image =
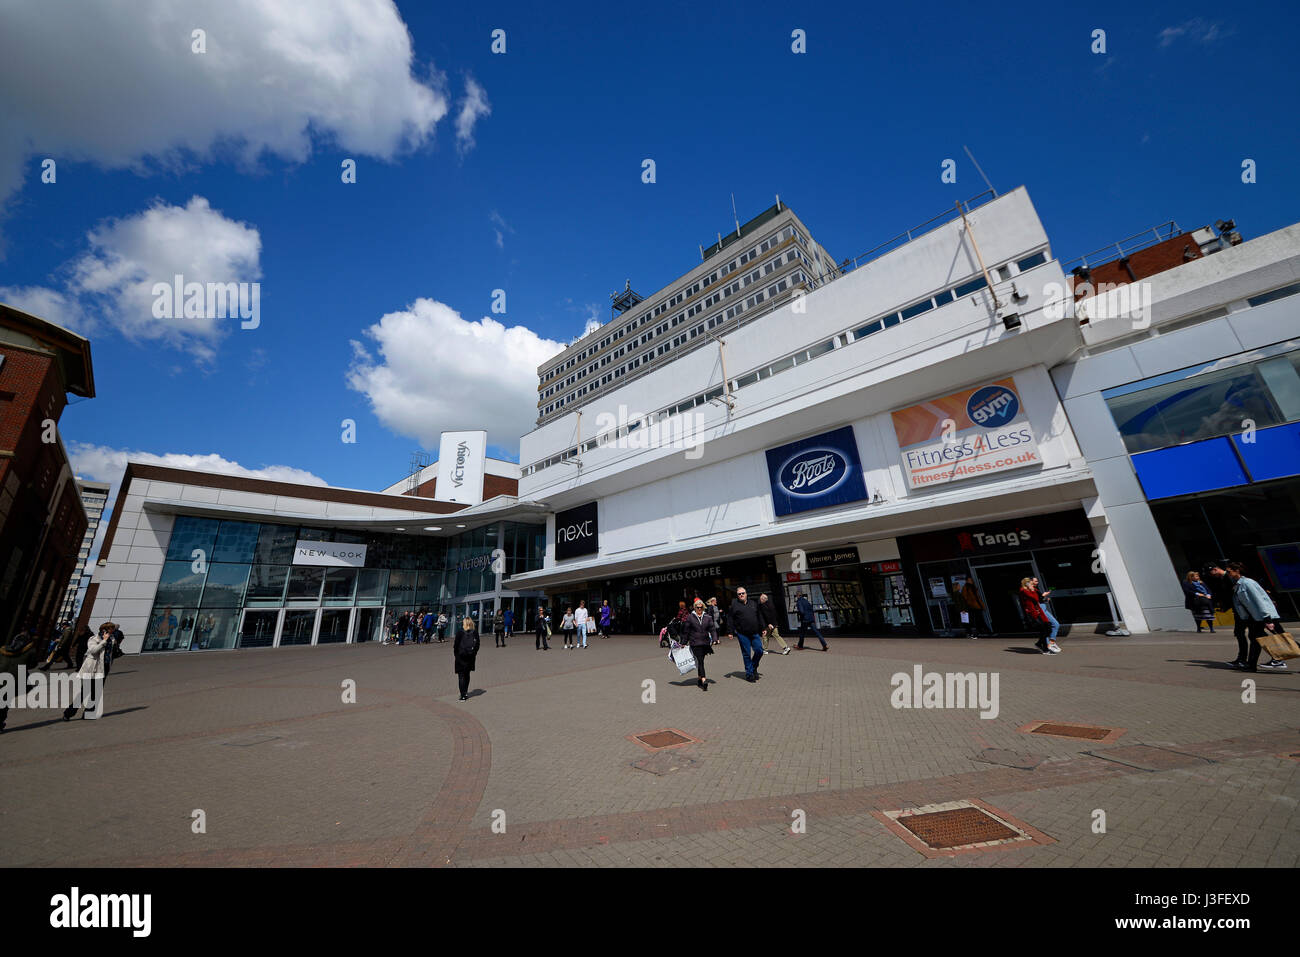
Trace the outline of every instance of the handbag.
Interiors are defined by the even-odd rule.
[[[1275,631],[1271,633],[1266,632],[1255,639],[1259,645],[1275,659],[1283,660],[1300,657],[1300,647],[1292,636],[1284,630],[1279,621],[1275,625]]]
[[[686,646],[678,646],[672,650],[671,657],[674,663],[677,667],[680,675],[685,675],[696,668],[696,663],[694,655],[690,648]]]

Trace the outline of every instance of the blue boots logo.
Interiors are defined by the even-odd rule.
[[[787,461],[779,471],[779,483],[788,494],[799,496],[817,496],[825,494],[839,485],[848,475],[848,462],[837,450],[826,448],[817,448],[804,451]]]
[[[966,409],[969,419],[978,426],[989,428],[1005,425],[1015,419],[1019,411],[1019,401],[1015,392],[1001,385],[990,385],[977,390],[968,400]]]

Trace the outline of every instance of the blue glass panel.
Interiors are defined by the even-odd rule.
[[[1249,480],[1238,461],[1228,438],[1223,437],[1214,439],[1132,455],[1132,461],[1147,498],[1151,500],[1248,484]]]
[[[1300,422],[1258,430],[1252,435],[1253,441],[1247,441],[1248,436],[1240,434],[1234,436],[1234,441],[1254,481],[1263,481],[1300,474]]]

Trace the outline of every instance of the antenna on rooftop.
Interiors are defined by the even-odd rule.
[[[967,146],[963,145],[963,148],[988,188],[993,193],[995,198],[997,195],[997,191],[992,185]]]
[[[630,279],[625,282],[625,288],[622,292],[611,294],[612,306],[612,317],[616,317],[642,301],[644,297],[631,289]]]
[[[734,196],[734,191],[731,194],[731,201],[733,209],[733,216],[736,226],[736,234],[738,238],[741,232]]]
[[[422,450],[417,450],[410,453],[410,472],[408,478],[406,494],[415,495],[420,484],[419,480],[424,468],[431,464],[431,454]]]

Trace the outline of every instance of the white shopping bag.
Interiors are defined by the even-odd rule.
[[[969,612],[963,611],[960,614],[960,618],[962,623],[967,624],[970,622],[970,616]]]
[[[684,675],[695,669],[696,663],[694,655],[690,648],[684,646],[673,649],[671,656],[673,661],[679,670],[679,674]]]

